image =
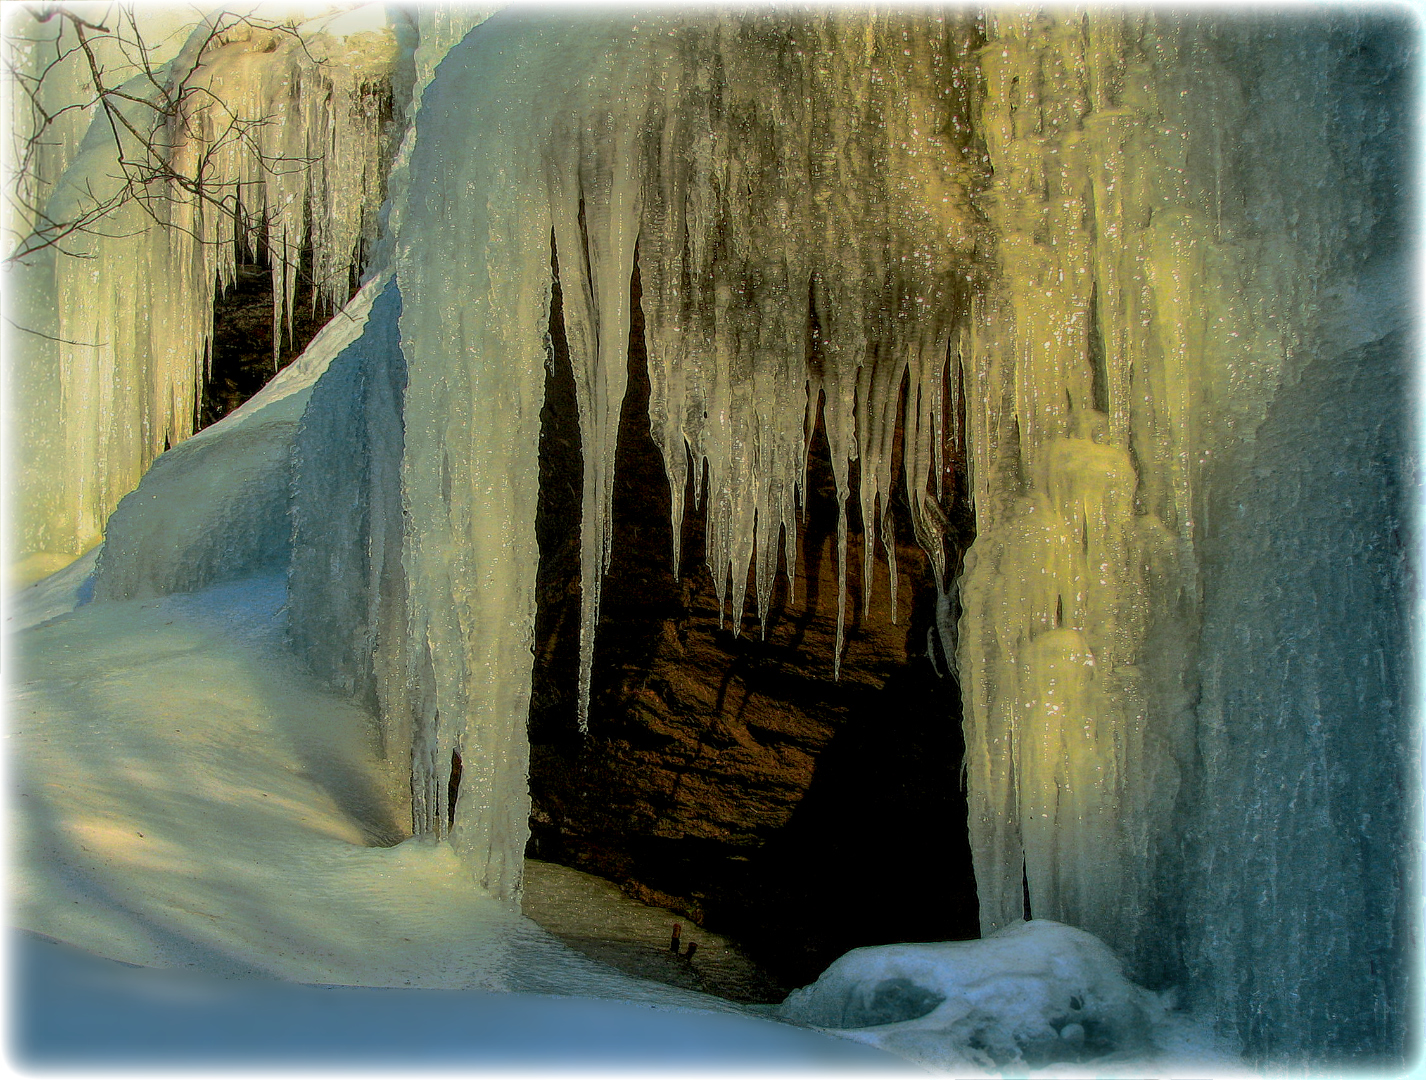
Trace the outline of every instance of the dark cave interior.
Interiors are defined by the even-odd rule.
[[[270,255],[264,243],[259,243],[256,250],[239,249],[235,283],[228,290],[216,289],[210,357],[199,399],[195,432],[212,425],[247,401],[302,352],[333,315],[315,298],[312,271],[313,254],[310,240],[303,246],[290,327],[281,327],[281,346],[274,357],[273,292]],[[354,280],[349,293],[356,293]]]

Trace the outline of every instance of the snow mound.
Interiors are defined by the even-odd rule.
[[[890,945],[853,950],[833,963],[814,983],[792,993],[780,1009],[783,1019],[816,1027],[855,1031],[854,1037],[933,1067],[1032,1067],[1102,1058],[1111,1054],[1139,1055],[1152,1051],[1151,1022],[1165,1010],[1159,996],[1126,980],[1114,952],[1092,934],[1047,920],[1033,920],[975,941]]]
[[[107,522],[104,542],[95,573],[94,598],[102,601],[142,599],[201,590],[209,586],[285,570],[291,555],[292,527],[289,512],[293,483],[293,451],[299,423],[315,386],[335,359],[361,338],[374,303],[389,279],[379,276],[370,280],[309,344],[302,354],[249,400],[222,420],[158,456],[136,489],[124,497]]]

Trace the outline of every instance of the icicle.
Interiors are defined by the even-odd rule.
[[[574,372],[584,463],[581,551],[582,604],[579,655],[578,721],[582,731],[587,731],[589,697],[602,577],[610,559],[615,452],[620,413],[627,381],[627,346],[631,322],[630,293],[640,210],[640,165],[633,126],[628,116],[605,111],[585,121],[581,130],[565,132],[551,153],[549,186],[570,359]],[[561,153],[560,146],[568,146],[569,157]]]

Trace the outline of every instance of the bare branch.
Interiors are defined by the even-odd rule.
[[[75,341],[51,335],[23,326],[6,316],[3,320],[16,329],[35,336],[60,343],[84,347],[97,348],[107,347],[107,342],[96,343]]]
[[[56,222],[19,196],[13,203],[26,209],[34,230],[5,261],[18,262],[80,234],[107,235],[99,223],[119,207],[131,203],[156,225],[178,229],[201,242],[212,242],[170,219],[171,192],[177,191],[234,219],[239,228],[265,228],[276,209],[252,220],[237,217],[237,194],[214,186],[208,178],[220,152],[240,144],[265,176],[302,174],[318,160],[313,157],[274,158],[265,151],[258,133],[275,118],[239,116],[198,77],[212,49],[223,46],[235,28],[289,36],[316,65],[295,27],[258,21],[246,15],[220,12],[210,18],[204,35],[181,69],[161,78],[131,8],[122,8],[114,29],[82,17],[60,5],[27,5],[27,10],[41,24],[60,16],[67,30],[44,42],[55,52],[34,76],[7,63],[9,74],[24,95],[33,119],[13,173],[15,181],[31,177],[37,183],[36,152],[49,143],[43,135],[63,115],[73,109],[100,109],[115,144],[120,190],[112,197],[100,199],[89,189],[90,205],[65,222]],[[96,95],[88,101],[68,104],[50,114],[40,97],[45,78],[75,53],[81,53]],[[103,35],[116,43],[151,89],[150,95],[109,84],[90,35]],[[198,117],[214,115],[222,126],[215,139],[196,139]],[[174,153],[181,146],[195,143],[202,146],[190,169],[176,167]]]

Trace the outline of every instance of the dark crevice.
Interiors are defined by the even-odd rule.
[[[548,330],[544,401],[542,408],[539,456],[539,493],[535,523],[539,554],[536,584],[535,652],[528,734],[532,744],[572,742],[576,747],[582,744],[576,717],[580,601],[580,544],[583,462],[574,379],[564,327],[558,253],[551,235],[551,264],[553,281]]]
[[[1098,314],[1098,288],[1097,283],[1092,290],[1089,305],[1088,346],[1088,360],[1092,375],[1092,402],[1095,409],[1106,415],[1109,411],[1109,403],[1107,361],[1104,341]]]
[[[302,352],[330,318],[331,313],[314,295],[312,276],[313,253],[310,243],[303,247],[298,272],[298,283],[290,317],[290,333],[286,319],[279,328],[280,346],[274,357],[273,294],[270,252],[262,241],[254,249],[239,247],[235,283],[227,290],[219,289],[214,298],[214,324],[209,358],[197,410],[196,431],[211,426],[247,401]],[[357,291],[354,281],[349,296]]]
[[[453,749],[452,752],[447,790],[448,800],[448,819],[447,824],[448,830],[453,828],[456,814],[456,810],[462,773],[462,760],[458,749]]]

